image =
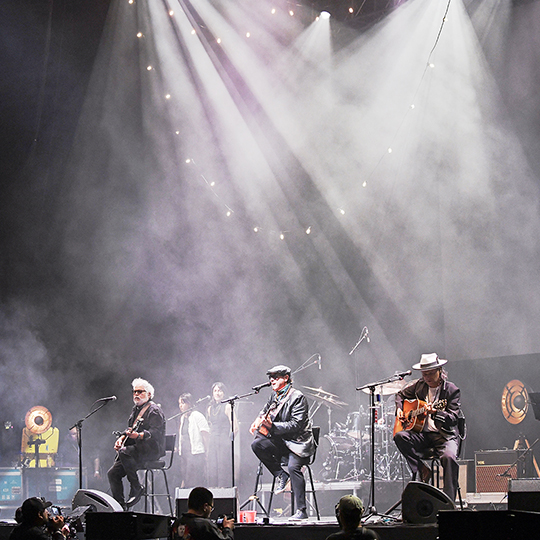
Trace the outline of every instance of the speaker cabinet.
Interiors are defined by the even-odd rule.
[[[508,510],[516,510],[540,512],[540,478],[526,478],[522,479],[510,479],[508,487]]]
[[[149,539],[168,538],[172,523],[172,518],[169,516],[157,515],[144,513],[124,512],[113,513],[107,512],[89,512],[86,516],[86,540],[138,540]]]
[[[210,490],[213,494],[214,498],[214,509],[212,513],[212,517],[215,518],[220,515],[224,515],[233,516],[235,520],[238,520],[237,512],[238,510],[238,500],[237,487],[231,488],[214,488]],[[188,499],[191,489],[183,489],[177,488],[175,493],[176,501],[176,516],[179,517],[188,511]]]
[[[412,481],[405,487],[402,496],[402,513],[403,521],[415,524],[437,523],[437,513],[441,510],[451,510],[455,509],[455,504],[445,493],[431,485],[420,482]]]
[[[535,538],[535,531],[540,530],[540,514],[532,512],[510,511],[459,511],[441,511],[438,515],[438,540],[455,540],[459,538],[481,540],[521,540]]]
[[[89,506],[92,512],[123,512],[123,508],[117,501],[107,494],[97,490],[80,489],[75,494],[72,501],[72,509],[84,506]]]

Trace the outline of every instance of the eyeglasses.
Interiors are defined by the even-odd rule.
[[[269,378],[269,380],[276,380],[281,379],[285,377],[285,375],[270,375]]]
[[[146,390],[135,389],[134,391],[133,389],[133,394],[141,394],[146,392]]]

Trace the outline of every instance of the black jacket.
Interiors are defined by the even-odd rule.
[[[140,460],[152,461],[159,458],[165,454],[165,440],[166,420],[160,406],[150,401],[150,406],[145,412],[143,416],[143,421],[137,432],[144,432],[144,436],[143,440],[126,438],[125,446],[133,445],[137,445],[138,456]],[[141,406],[134,406],[128,421],[129,428],[133,426],[141,410],[146,404],[146,403]]]
[[[446,400],[446,405],[444,409],[436,412],[432,417],[439,432],[447,437],[450,436],[458,435],[458,420],[461,416],[460,390],[456,385],[449,381],[443,380],[438,400]],[[403,409],[403,403],[404,399],[412,400],[417,399],[425,401],[428,395],[429,388],[423,379],[418,379],[401,390],[396,396],[396,408]]]
[[[210,519],[202,517],[189,513],[184,513],[173,526],[173,537],[175,540],[179,539],[186,540],[232,540],[234,536],[233,530],[229,528],[220,528]]]
[[[280,437],[286,445],[290,451],[301,457],[308,457],[314,454],[315,448],[311,425],[308,413],[309,409],[306,397],[299,390],[292,388],[285,399],[285,403],[274,418],[270,432],[270,437]],[[259,415],[265,416],[268,411],[277,398],[277,394],[273,392],[267,403]]]

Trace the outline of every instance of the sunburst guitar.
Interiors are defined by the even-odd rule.
[[[398,432],[411,430],[417,432],[422,431],[427,415],[427,403],[421,400],[404,400],[403,405],[403,417],[400,418],[396,417],[393,434],[395,436]],[[447,401],[445,400],[440,400],[433,403],[432,407],[437,410],[442,410],[446,407]]]

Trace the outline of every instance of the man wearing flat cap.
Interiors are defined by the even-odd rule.
[[[301,468],[308,463],[315,450],[315,446],[310,422],[308,414],[308,402],[302,392],[292,387],[291,369],[283,365],[278,365],[268,370],[267,374],[273,391],[268,401],[251,426],[250,433],[256,435],[252,445],[252,450],[276,479],[276,485],[274,493],[280,493],[284,491],[290,477],[296,510],[291,520],[303,520],[308,518],[306,509],[305,480]]]
[[[414,370],[420,370],[422,377],[402,389],[396,396],[396,428],[394,432],[394,442],[409,464],[414,480],[419,476],[419,480],[428,481],[432,472],[422,459],[431,452],[440,459],[444,473],[443,480],[444,484],[443,491],[454,501],[457,494],[459,466],[457,461],[459,442],[458,420],[462,418],[459,387],[447,380],[447,375],[442,366],[448,361],[440,358],[435,352],[421,355],[420,362],[412,366]]]
[[[379,536],[372,530],[361,526],[361,519],[364,509],[362,500],[353,495],[345,495],[339,501],[335,508],[336,517],[340,526],[341,531],[328,536],[325,540],[378,540]]]

